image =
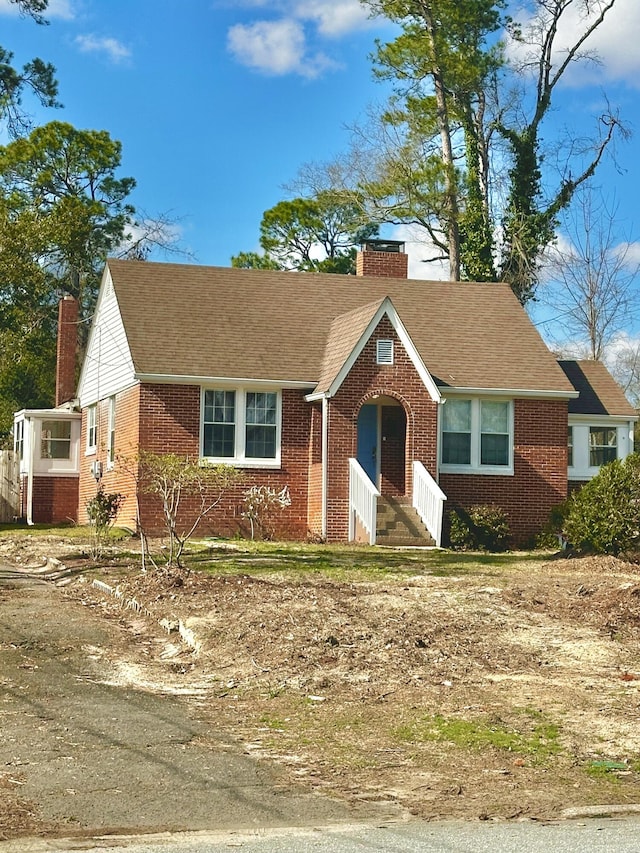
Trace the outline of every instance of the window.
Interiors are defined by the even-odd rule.
[[[87,412],[87,453],[95,452],[97,444],[97,407],[95,404],[88,407]]]
[[[206,458],[233,461],[235,465],[254,461],[258,464],[279,464],[280,392],[206,389],[203,394],[202,456]]]
[[[569,425],[568,430],[568,467],[573,467],[573,427]]]
[[[394,362],[394,353],[393,340],[388,340],[380,339],[376,341],[376,358],[377,364],[384,365],[392,365]]]
[[[108,420],[107,451],[107,468],[112,469],[115,464],[115,416],[116,412],[115,403],[115,397],[109,397]]]
[[[43,421],[41,428],[41,459],[70,459],[71,432],[71,425],[70,421]]]
[[[14,451],[22,461],[24,457],[24,419],[16,422],[15,426],[14,445]]]
[[[442,409],[441,424],[441,464],[451,469],[456,468],[472,470],[510,473],[512,464],[512,405],[510,401],[448,399]]]
[[[233,458],[235,454],[235,391],[206,391],[204,398],[204,434],[203,453],[204,457],[227,458]]]
[[[467,465],[471,464],[471,400],[448,400],[443,410],[442,457],[442,464]]]
[[[615,460],[617,457],[617,431],[615,428],[595,427],[590,427],[589,434],[589,465],[592,467],[598,467]]]
[[[481,465],[504,466],[509,465],[509,404],[504,402],[481,401],[480,407],[481,429],[480,461]]]
[[[247,458],[274,459],[276,455],[276,430],[277,396],[274,392],[246,392],[246,436],[245,447]]]

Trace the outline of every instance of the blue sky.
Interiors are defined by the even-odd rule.
[[[372,79],[370,58],[375,38],[393,37],[393,30],[383,21],[371,21],[355,0],[50,0],[47,28],[17,16],[7,0],[0,0],[1,44],[13,51],[19,65],[36,55],[56,65],[64,109],[43,111],[28,103],[36,123],[59,119],[83,128],[104,129],[123,144],[123,175],[132,175],[138,181],[132,202],[152,216],[163,211],[179,220],[182,245],[201,263],[228,266],[231,254],[256,248],[261,213],[287,195],[282,186],[293,179],[302,163],[327,160],[346,148],[349,136],[345,126],[363,116],[368,104],[384,99],[382,87]],[[553,122],[588,132],[593,116],[604,103],[604,92],[632,130],[638,130],[638,99],[640,84],[640,2],[636,0],[619,0],[597,39],[603,63],[573,74],[558,99]],[[608,161],[600,172],[600,181],[617,194],[619,215],[628,233],[637,234],[637,139],[617,148],[617,166]],[[423,265],[411,270],[428,276]]]

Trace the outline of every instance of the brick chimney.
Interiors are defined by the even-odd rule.
[[[76,359],[78,332],[78,302],[72,295],[65,295],[59,302],[57,343],[56,387],[55,404],[58,406],[74,398],[76,387]]]
[[[408,257],[404,250],[404,243],[400,241],[372,239],[364,243],[361,250],[356,257],[356,276],[392,277],[397,278],[408,278]]]

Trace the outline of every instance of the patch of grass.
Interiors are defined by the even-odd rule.
[[[267,715],[262,715],[259,720],[262,725],[269,729],[278,731],[282,731],[286,728],[286,724],[285,720]]]
[[[91,527],[69,523],[68,525],[54,524],[36,524],[29,526],[21,524],[0,524],[0,537],[33,538],[58,537],[62,539],[79,540],[88,540],[92,533]],[[131,538],[131,532],[123,528],[113,527],[109,532],[109,540],[115,542],[122,541]]]
[[[619,782],[620,780],[618,773],[627,771],[631,768],[624,762],[608,760],[593,760],[586,767],[586,772],[589,777],[596,780],[601,780],[605,779],[612,782]]]
[[[383,578],[400,579],[420,575],[439,577],[498,576],[513,569],[526,568],[530,571],[543,564],[547,558],[539,553],[500,554],[465,553],[431,550],[394,550],[365,546],[239,542],[227,543],[204,540],[185,558],[189,567],[217,575],[245,573],[256,575],[276,574],[282,577],[323,576],[338,582],[373,581]]]
[[[524,709],[520,712],[534,724],[525,731],[521,731],[500,721],[448,718],[441,715],[429,715],[415,722],[398,727],[395,731],[396,740],[407,742],[425,742],[430,741],[448,743],[459,748],[481,751],[487,749],[501,750],[528,756],[535,763],[546,763],[551,757],[560,753],[562,749],[559,739],[559,727],[539,713]]]

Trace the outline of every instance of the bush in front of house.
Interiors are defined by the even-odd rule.
[[[563,528],[564,534],[573,549],[583,553],[599,553],[616,555],[624,551],[637,550],[640,545],[640,454],[629,455],[624,461],[616,460],[602,467],[598,475],[571,496]]]
[[[462,550],[480,550],[497,552],[506,550],[510,534],[507,513],[501,508],[494,505],[478,504],[465,509],[459,508],[450,512],[449,519],[450,530],[449,537],[450,545],[453,549]]]

